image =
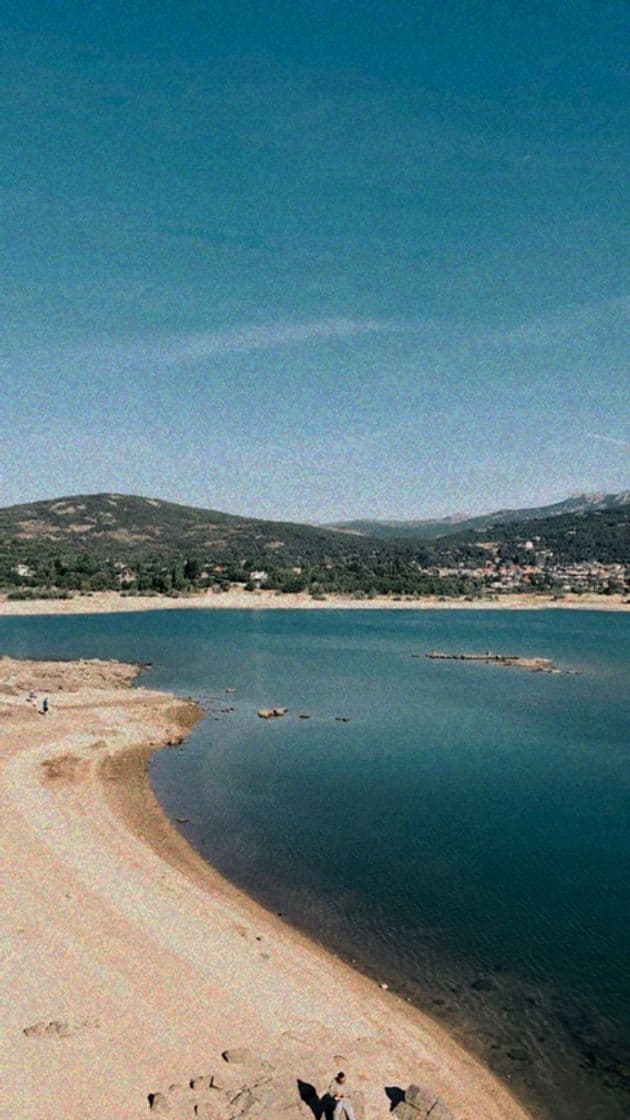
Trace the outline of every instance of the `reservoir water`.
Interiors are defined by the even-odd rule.
[[[104,657],[153,662],[141,683],[200,698],[210,710],[182,751],[162,750],[152,761],[152,784],[170,816],[190,818],[181,829],[213,865],[257,899],[440,1020],[513,1087],[537,1114],[559,1120],[622,1120],[630,1115],[630,751],[628,739],[630,614],[569,611],[177,611],[108,615],[0,619],[0,652],[27,657]],[[484,664],[425,660],[430,649],[550,656],[571,674],[550,675]],[[283,719],[259,720],[257,709],[287,705]]]

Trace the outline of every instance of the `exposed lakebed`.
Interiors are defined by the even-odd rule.
[[[154,662],[145,683],[197,696],[212,710],[182,749],[162,751],[154,760],[151,779],[169,814],[212,863],[260,901],[439,1018],[540,1111],[559,1120],[622,1120],[630,1102],[630,971],[627,954],[630,864],[627,669],[630,639],[629,616],[578,612],[493,613],[471,612],[170,612],[111,617],[7,619],[0,624],[3,651],[20,656],[98,656]],[[480,650],[506,650],[523,658],[542,658],[579,673],[492,672],[483,663],[427,660],[424,653],[435,649],[473,654]],[[260,720],[258,709],[288,708],[282,718]]]

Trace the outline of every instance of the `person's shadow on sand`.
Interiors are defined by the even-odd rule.
[[[327,1092],[320,1097],[316,1089],[313,1085],[298,1078],[297,1083],[299,1095],[301,1100],[306,1103],[313,1113],[316,1120],[333,1120],[334,1109],[337,1103],[333,1097]]]

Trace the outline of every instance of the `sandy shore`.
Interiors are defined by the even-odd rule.
[[[297,1078],[321,1093],[340,1064],[347,1068],[356,1089],[360,1116],[387,1119],[390,1103],[384,1088],[419,1082],[460,1120],[525,1120],[526,1114],[501,1084],[436,1024],[280,922],[228,884],[195,853],[168,820],[152,795],[146,773],[146,760],[159,745],[178,741],[198,719],[198,708],[171,696],[129,686],[137,673],[133,667],[101,662],[18,662],[0,659],[0,824],[6,886],[2,933],[4,998],[2,1002],[0,1116],[18,1120],[133,1120],[152,1115],[149,1094],[160,1093],[152,1107],[174,1118],[270,1117],[275,1111],[312,1120],[312,1107],[300,1100]],[[50,713],[44,717],[27,697],[29,688],[50,697]],[[222,1051],[245,1047],[241,1062],[224,1061]]]
[[[124,596],[116,592],[96,592],[88,596],[77,596],[68,600],[44,600],[22,601],[0,597],[0,615],[41,615],[111,613],[146,610],[181,609],[304,609],[312,610],[331,609],[388,609],[505,610],[572,609],[607,611],[630,611],[630,599],[620,595],[568,595],[560,600],[548,595],[515,594],[492,600],[441,599],[433,596],[418,599],[404,598],[398,601],[384,596],[363,600],[341,595],[332,595],[323,600],[312,599],[308,594],[279,594],[269,591],[246,592],[238,588],[218,594],[206,592],[173,598],[166,596]]]

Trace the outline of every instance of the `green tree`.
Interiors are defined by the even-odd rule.
[[[201,572],[201,565],[198,559],[190,556],[186,561],[184,567],[184,573],[185,579],[192,583],[196,583],[200,576]]]

